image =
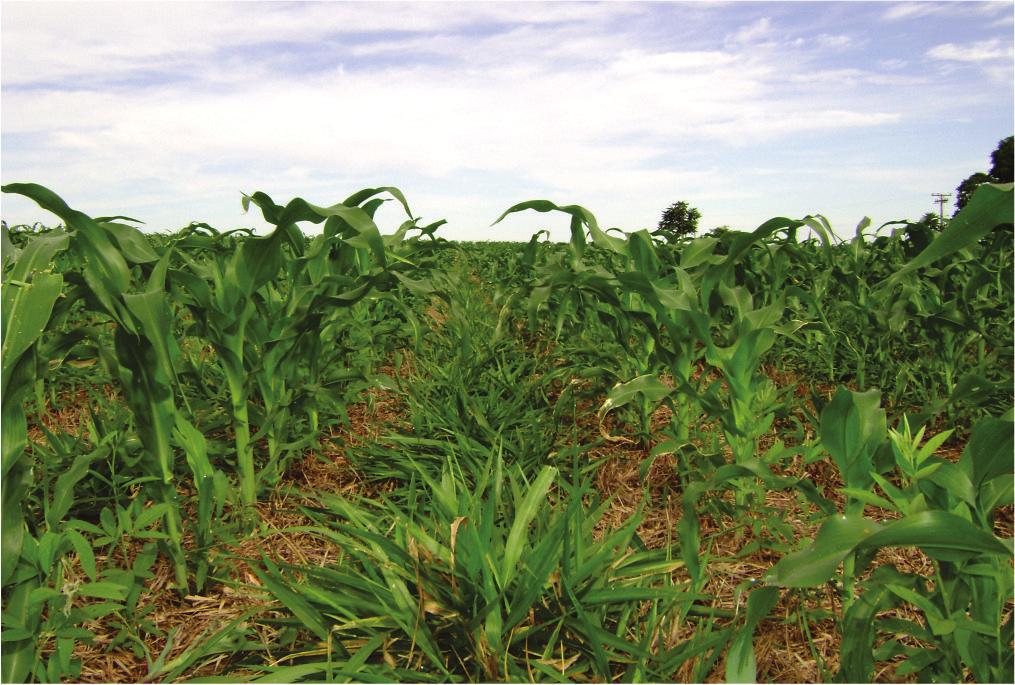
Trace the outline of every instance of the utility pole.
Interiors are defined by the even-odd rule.
[[[933,201],[939,205],[939,221],[943,226],[943,207],[946,202],[950,199],[950,194],[946,193],[932,193],[931,195],[936,199]]]

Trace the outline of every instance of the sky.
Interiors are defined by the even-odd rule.
[[[969,173],[989,170],[991,150],[1013,131],[1013,2],[707,2],[405,3],[206,2],[56,3],[3,1],[0,5],[0,176],[3,182],[40,182],[92,216],[122,214],[143,220],[148,231],[172,231],[199,220],[223,229],[268,226],[255,211],[242,213],[241,193],[266,192],[280,205],[298,196],[318,205],[336,204],[363,187],[397,186],[423,222],[448,219],[439,235],[460,240],[524,240],[543,227],[557,240],[567,239],[567,217],[527,212],[490,225],[507,207],[532,198],[585,206],[603,227],[654,228],[666,206],[682,199],[701,211],[700,231],[722,225],[749,231],[773,216],[825,215],[840,236],[849,237],[865,215],[878,224],[936,211],[931,192],[951,193]],[[2,216],[9,223],[56,223],[55,218],[17,195],[3,195]],[[394,231],[405,217],[392,201],[376,217],[383,232]]]

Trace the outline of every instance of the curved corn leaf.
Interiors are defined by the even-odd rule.
[[[783,587],[806,587],[818,585],[832,578],[838,566],[849,554],[866,549],[894,546],[917,546],[930,556],[951,560],[980,554],[1010,556],[1012,549],[999,539],[954,514],[941,511],[924,511],[885,525],[856,514],[832,516],[824,523],[813,541],[807,548],[783,557],[764,578],[768,584]]]
[[[646,374],[625,382],[615,384],[608,394],[598,412],[598,419],[601,424],[609,412],[626,405],[642,395],[650,404],[655,405],[675,391],[664,383],[654,374]]]
[[[571,243],[580,258],[586,247],[585,229],[587,228],[595,244],[619,255],[628,255],[627,240],[610,236],[601,230],[593,214],[585,208],[579,205],[560,206],[548,200],[532,200],[516,204],[508,209],[490,225],[495,225],[501,221],[510,214],[530,209],[540,212],[560,211],[571,216]]]
[[[96,223],[103,228],[112,239],[126,259],[135,264],[155,262],[160,258],[159,254],[153,249],[149,241],[141,231],[134,227],[101,219],[95,219]]]
[[[411,210],[403,193],[397,187],[385,186],[386,187],[371,188],[363,189],[353,194],[344,200],[342,204],[351,207],[358,206],[368,199],[381,193],[386,192],[394,197],[401,205],[404,208],[406,215],[411,219],[415,218]]]

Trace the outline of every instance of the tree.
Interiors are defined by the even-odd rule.
[[[690,207],[688,203],[683,201],[678,201],[666,209],[663,213],[657,229],[652,234],[663,238],[669,243],[675,242],[680,237],[692,235],[696,232],[701,213],[698,209]]]
[[[989,174],[993,182],[998,183],[1009,183],[1013,182],[1013,137],[1010,136],[1005,139],[1000,141],[995,151],[991,154],[992,166]]]
[[[991,176],[982,172],[976,172],[968,177],[960,184],[956,190],[957,195],[956,200],[956,208],[955,213],[962,209],[971,197],[976,188],[980,185],[991,181]]]
[[[992,165],[989,173],[976,172],[965,179],[956,190],[956,213],[964,207],[971,197],[977,186],[983,183],[1013,183],[1013,135],[998,142],[997,148],[991,154]]]

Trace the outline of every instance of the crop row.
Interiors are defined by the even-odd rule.
[[[566,669],[584,678],[666,678],[690,662],[701,679],[723,654],[729,681],[755,678],[754,632],[782,595],[836,582],[841,596],[841,676],[869,681],[876,660],[903,655],[921,677],[1003,681],[1011,679],[1011,540],[996,536],[997,512],[1012,504],[1011,187],[986,185],[924,249],[912,249],[913,225],[900,225],[889,238],[838,240],[822,217],[770,220],[751,233],[728,232],[664,245],[645,232],[606,232],[585,208],[532,200],[505,211],[564,212],[571,220],[571,240],[561,247],[533,241],[520,250],[461,253],[420,224],[397,188],[366,189],[329,208],[296,199],[281,207],[261,192],[245,197],[275,229],[264,237],[197,224],[153,241],[122,216],[89,218],[40,185],[10,184],[3,191],[24,194],[61,219],[63,229],[4,237],[2,503],[3,681],[71,679],[81,672],[74,649],[95,636],[83,625],[138,615],[140,591],[157,556],[168,560],[180,596],[220,583],[220,548],[263,531],[259,503],[282,487],[295,460],[318,450],[360,390],[398,387],[401,381],[378,371],[398,349],[412,350],[430,381],[407,390],[413,430],[367,447],[358,471],[404,484],[393,496],[374,503],[322,495],[305,530],[342,549],[343,559],[330,567],[282,566],[265,557],[255,571],[260,583],[328,653],[327,660],[302,660],[284,678],[405,678],[417,668],[438,679],[527,679],[559,676],[552,649],[567,642]],[[560,408],[539,408],[548,391],[576,394],[586,380],[604,391],[596,417],[604,436],[620,414],[644,449],[643,474],[660,458],[676,458],[680,511],[672,547],[648,551],[636,535],[638,516],[606,536],[592,535],[609,502],[596,502],[580,445],[561,446]],[[741,589],[747,600],[733,622],[663,650],[659,635],[690,618],[709,616],[709,558],[702,541],[702,520],[727,491],[726,514],[742,519],[775,491],[792,492],[812,509],[819,531]],[[851,385],[812,399],[805,447],[761,446],[775,424],[788,418],[789,394],[764,367],[774,361],[812,378]],[[77,437],[50,430],[44,420],[61,377],[108,389],[117,399],[108,411],[90,410]],[[784,467],[799,450],[830,460],[841,480],[840,499]],[[931,562],[935,582],[872,562],[877,549],[916,546]],[[968,441],[958,461],[937,455],[950,430],[924,438],[934,421],[954,421]],[[408,220],[385,236],[372,220],[385,194],[404,207]],[[531,342],[567,349],[557,369],[545,373],[523,355]],[[454,275],[453,254],[494,285],[489,303]],[[127,539],[145,546],[128,569],[100,565]],[[905,625],[882,614],[900,604],[918,608],[925,622]],[[191,661],[152,666],[152,674],[177,677]],[[701,422],[716,426],[714,450],[701,450]],[[885,631],[909,635],[923,646],[875,639]],[[436,325],[426,312],[437,303],[448,321]],[[71,558],[86,578],[68,586]],[[891,430],[882,399],[901,420]],[[661,405],[669,410],[663,427],[653,422]],[[299,225],[322,225],[310,240]]]

